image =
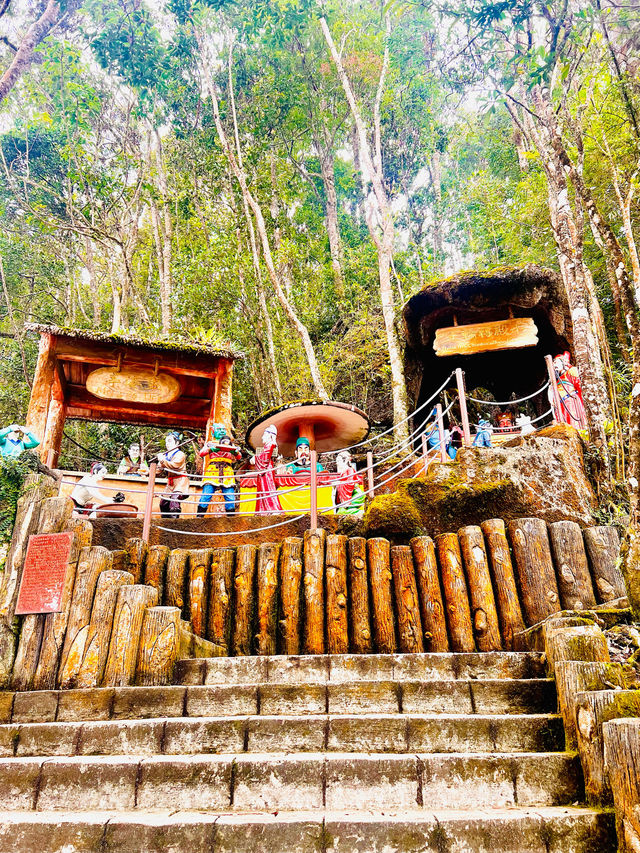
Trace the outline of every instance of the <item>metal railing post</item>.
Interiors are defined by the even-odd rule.
[[[142,538],[147,544],[149,541],[150,530],[154,496],[155,481],[156,477],[157,465],[157,461],[152,461],[149,466],[149,477],[146,491],[144,512],[143,521]]]
[[[459,399],[460,410],[465,447],[471,447],[471,436],[466,401],[466,396],[463,371],[458,367],[455,371],[457,387]]]
[[[421,436],[423,459],[423,465],[425,477],[427,475],[428,467],[428,446],[426,437],[424,434]]]
[[[367,497],[371,500],[374,496],[374,483],[373,460],[373,452],[369,451],[366,455],[367,461]]]
[[[311,450],[310,457],[310,517],[311,529],[316,529],[318,525],[318,507],[317,484],[317,450]]]
[[[553,364],[553,359],[551,355],[546,355],[545,358],[550,386],[552,393],[552,407],[554,415],[553,420],[554,424],[562,423],[562,406],[557,386],[557,382],[555,374],[555,370]]]
[[[439,439],[440,457],[441,462],[446,462],[447,458],[447,454],[445,444],[445,439],[442,406],[441,404],[437,404],[436,409],[437,423]]]

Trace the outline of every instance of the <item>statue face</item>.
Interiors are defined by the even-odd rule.
[[[23,432],[20,430],[13,430],[8,436],[12,441],[17,442],[22,440],[24,436]]]
[[[132,461],[137,461],[140,456],[140,447],[136,444],[132,444],[129,449],[129,456]]]
[[[265,429],[262,437],[262,441],[263,445],[265,445],[277,443],[277,428],[274,426],[270,426]]]
[[[298,461],[308,465],[310,461],[310,447],[305,444],[300,444],[296,449],[296,457]]]
[[[559,356],[554,359],[553,364],[554,368],[556,372],[560,373],[564,372],[565,366],[562,357]]]
[[[175,448],[178,443],[174,435],[168,435],[165,440],[165,445],[167,450],[171,450]]]
[[[336,465],[338,473],[342,473],[348,470],[351,466],[351,458],[349,452],[342,452],[337,455],[336,460]]]

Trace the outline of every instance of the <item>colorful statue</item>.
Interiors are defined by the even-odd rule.
[[[497,425],[500,430],[506,431],[513,430],[515,423],[515,417],[513,411],[509,409],[503,411],[499,411]]]
[[[520,434],[523,436],[535,433],[535,427],[532,425],[530,417],[525,415],[519,415],[515,421],[516,426],[520,429]]]
[[[233,464],[241,459],[242,455],[240,448],[233,444],[223,427],[215,425],[213,430],[214,440],[207,442],[199,452],[199,456],[204,458],[204,471],[202,493],[197,509],[197,515],[205,514],[214,493],[219,489],[224,497],[225,510],[227,514],[233,513],[235,508],[235,480]]]
[[[437,420],[433,420],[435,421],[425,429],[425,436],[429,448],[440,450],[440,437]],[[452,460],[455,460],[456,454],[456,449],[451,443],[449,430],[443,429],[443,438],[446,452]],[[429,420],[437,418],[437,409],[434,407],[429,416]]]
[[[569,351],[565,351],[562,355],[557,355],[553,362],[556,379],[556,384],[561,405],[561,411],[558,415],[558,419],[578,429],[587,429],[587,423],[580,380],[577,370],[571,363]]]
[[[250,460],[257,472],[257,486],[256,513],[274,513],[283,512],[277,492],[273,460],[278,455],[277,434],[277,427],[271,425],[265,429],[262,438],[262,446]]]
[[[340,515],[359,515],[364,511],[365,493],[360,483],[360,479],[351,458],[349,451],[344,450],[337,454],[336,461],[337,471],[339,476],[337,484],[333,487],[333,500],[336,513]]]
[[[0,430],[0,456],[6,458],[16,458],[20,456],[24,450],[35,448],[41,443],[30,430],[17,424],[13,424]]]
[[[181,513],[181,502],[189,496],[189,478],[186,471],[186,456],[179,446],[182,437],[176,432],[170,432],[165,439],[166,453],[158,455],[158,464],[160,469],[166,470],[167,476],[167,487],[159,502],[162,518],[178,518]]]
[[[75,486],[70,495],[75,506],[75,510],[78,515],[92,515],[95,509],[103,504],[111,503],[112,499],[98,489],[97,485],[104,477],[108,473],[105,465],[101,462],[94,462],[91,466],[90,472],[82,477]]]
[[[139,444],[135,442],[129,446],[127,454],[121,460],[116,473],[122,475],[141,477],[149,474],[149,468],[144,458],[141,453],[141,449]]]
[[[308,439],[304,437],[299,437],[296,442],[296,460],[288,464],[285,469],[287,473],[297,474],[304,473],[310,473],[311,467],[311,455],[310,443]],[[323,466],[317,462],[316,469],[319,472],[324,471]]]
[[[480,419],[478,425],[476,425],[476,433],[474,437],[473,444],[474,447],[481,447],[490,448],[492,447],[491,438],[493,428],[489,420],[485,418],[486,419]]]

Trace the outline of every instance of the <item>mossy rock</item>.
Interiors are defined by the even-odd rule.
[[[605,709],[603,713],[602,722],[605,723],[615,719],[640,717],[640,690],[623,690],[615,697],[610,706]]]
[[[414,537],[425,533],[421,515],[414,501],[406,494],[406,490],[399,488],[397,492],[387,495],[381,495],[373,499],[365,514],[364,521],[365,534],[369,537],[381,536],[394,541],[407,541]]]

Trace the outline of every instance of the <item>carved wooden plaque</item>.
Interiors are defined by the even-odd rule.
[[[18,615],[61,612],[62,606],[62,596],[73,536],[70,531],[56,534],[45,534],[31,535],[29,539],[15,614]]]
[[[103,367],[93,371],[87,376],[86,387],[91,394],[102,399],[115,399],[133,402],[156,404],[162,404],[174,401],[181,395],[181,389],[179,381],[174,377],[165,373],[154,374],[151,370],[132,368],[123,368],[119,371],[113,367]]]
[[[467,355],[490,351],[495,351],[535,346],[538,342],[538,330],[532,318],[514,318],[496,321],[442,328],[436,331],[434,349],[437,356]]]

